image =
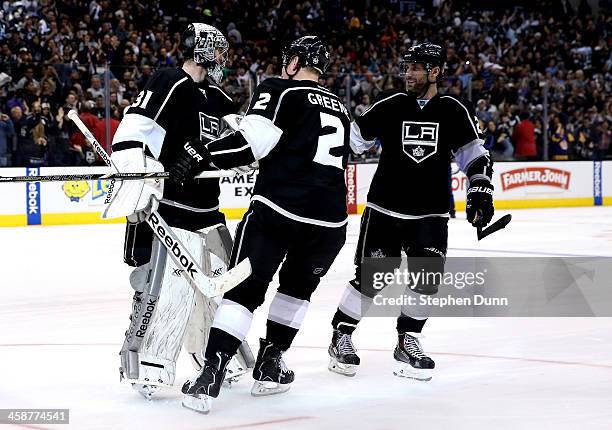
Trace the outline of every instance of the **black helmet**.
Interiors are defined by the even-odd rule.
[[[435,67],[440,67],[441,71],[439,76],[442,76],[445,68],[446,58],[446,51],[441,45],[427,42],[419,44],[410,47],[404,55],[400,63],[400,71],[403,76],[409,63],[423,63],[427,71],[430,72]]]
[[[283,49],[282,56],[282,64],[285,68],[294,56],[298,56],[298,67],[311,67],[317,70],[320,74],[324,74],[330,63],[330,54],[326,46],[318,36],[303,36],[293,42]]]
[[[229,45],[226,39],[220,31],[216,28],[207,24],[199,23],[191,23],[184,32],[182,36],[182,50],[185,59],[193,59],[195,63],[207,69],[209,75],[215,82],[219,83],[223,77],[223,69],[227,60],[227,54]],[[217,58],[218,54],[217,49],[221,55],[221,62]]]

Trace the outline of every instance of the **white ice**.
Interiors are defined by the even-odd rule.
[[[431,319],[425,329],[424,347],[437,362],[435,377],[429,383],[401,379],[392,375],[392,350],[396,340],[394,319],[373,318],[363,321],[354,337],[363,362],[356,377],[350,379],[327,371],[327,346],[330,339],[330,321],[343,290],[353,271],[352,258],[358,235],[359,216],[352,216],[346,245],[314,296],[302,329],[285,360],[296,373],[296,380],[287,394],[254,399],[249,393],[252,381],[250,375],[220,394],[208,416],[181,408],[180,384],[194,373],[184,356],[179,362],[176,385],[148,403],[118,378],[119,352],[128,323],[132,292],[127,281],[130,269],[122,263],[123,225],[106,225],[14,228],[0,229],[0,408],[70,408],[71,426],[27,425],[20,428],[137,429],[395,429],[612,429],[612,318],[445,318]],[[516,210],[510,227],[480,242],[464,218],[450,221],[450,255],[612,255],[612,207]],[[266,311],[275,288],[272,284],[265,305],[258,311],[248,339],[255,351],[258,337],[264,333]]]

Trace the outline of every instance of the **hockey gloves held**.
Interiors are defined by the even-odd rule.
[[[467,220],[475,227],[484,227],[491,221],[494,214],[493,197],[493,186],[489,181],[483,180],[471,181],[468,191],[467,189],[467,201],[466,208]]]
[[[204,144],[201,140],[196,139],[186,142],[178,153],[173,163],[169,168],[170,180],[181,187],[193,179],[195,175],[206,168],[210,163],[210,154]]]

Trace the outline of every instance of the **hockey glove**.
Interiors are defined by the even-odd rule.
[[[466,208],[467,220],[475,227],[485,227],[491,220],[494,214],[493,197],[493,186],[488,180],[477,180],[471,182],[468,190],[467,191],[467,201]]]
[[[173,163],[169,168],[170,180],[179,186],[183,186],[188,182],[193,179],[195,175],[210,165],[210,154],[201,140],[197,139],[186,142],[178,153]]]

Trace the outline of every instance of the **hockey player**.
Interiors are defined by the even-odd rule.
[[[185,142],[195,139],[209,141],[219,137],[223,118],[236,113],[237,108],[219,86],[227,56],[228,43],[219,30],[206,24],[192,23],[183,34],[182,49],[185,59],[183,67],[159,69],[151,78],[127,111],[114,137],[111,159],[120,170],[129,172],[159,170],[170,166]],[[126,379],[145,396],[149,397],[162,386],[172,386],[175,376],[175,363],[183,343],[197,369],[201,368],[203,348],[217,303],[195,292],[181,274],[143,219],[144,211],[138,211],[128,216],[124,252],[125,262],[136,268],[129,279],[135,291],[131,321],[121,353],[121,377]],[[218,202],[220,192],[218,179],[181,179],[180,184],[172,178],[164,183],[163,198],[159,203],[159,212],[194,256],[200,260],[211,277],[227,268],[232,241]],[[150,198],[148,185],[138,181],[118,183],[104,216],[124,215],[149,204],[157,205],[157,200]]]
[[[382,93],[369,109],[351,124],[351,147],[357,154],[366,151],[380,138],[382,152],[378,167],[371,184],[365,211],[362,216],[360,232],[355,258],[356,274],[347,287],[332,321],[333,335],[328,351],[331,358],[329,369],[341,374],[353,376],[360,361],[350,337],[371,302],[374,290],[361,285],[362,266],[365,258],[400,257],[402,250],[407,254],[409,270],[416,272],[422,269],[435,273],[442,273],[447,249],[447,224],[449,216],[449,199],[448,172],[452,156],[469,179],[467,194],[467,220],[476,227],[488,225],[493,215],[492,186],[492,161],[486,149],[473,107],[470,103],[457,97],[438,94],[437,84],[443,73],[446,55],[442,47],[431,43],[423,43],[409,48],[400,65],[405,77],[405,91],[397,90]],[[394,374],[421,380],[430,380],[436,363],[424,352],[419,340],[428,312],[415,306],[403,309],[397,321],[398,342],[393,355],[398,364]],[[417,285],[413,294],[436,294],[438,285]]]
[[[255,309],[263,303],[267,287],[279,266],[279,289],[270,307],[265,338],[260,340],[260,347],[253,373],[255,382],[251,392],[256,396],[287,391],[295,374],[285,366],[281,355],[290,347],[304,317],[311,295],[333,262],[345,241],[347,219],[344,172],[349,151],[349,133],[350,117],[346,109],[335,95],[318,85],[318,80],[328,66],[331,58],[326,47],[317,36],[304,36],[290,44],[283,52],[282,78],[269,78],[258,86],[246,115],[235,133],[206,145],[197,141],[185,146],[183,176],[188,177],[210,163],[221,169],[259,161],[259,171],[250,208],[238,226],[231,262],[231,266],[249,257],[253,275],[225,295],[216,313],[206,349],[204,367],[197,377],[183,386],[183,406],[203,412],[210,410],[211,399],[217,397],[227,364],[247,335]]]

